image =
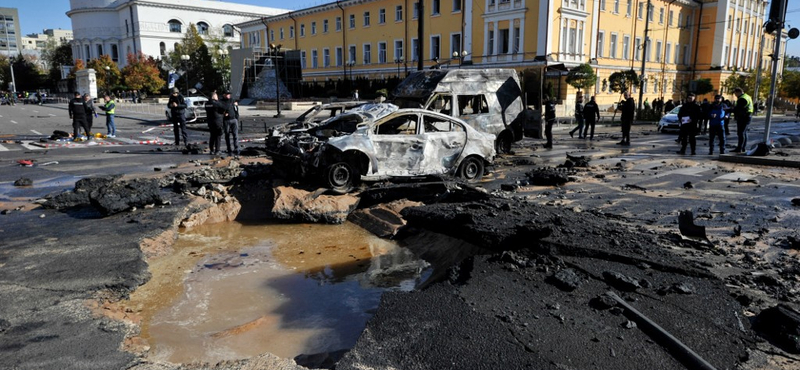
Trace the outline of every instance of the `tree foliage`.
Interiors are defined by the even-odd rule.
[[[73,65],[72,46],[67,43],[63,43],[52,49],[46,49],[43,53],[43,57],[47,62],[49,66],[48,80],[51,88],[56,88],[57,82],[61,80],[61,67]],[[47,45],[50,45],[49,40]]]
[[[587,64],[581,64],[569,70],[566,79],[566,83],[574,87],[579,90],[587,89],[595,85],[597,81],[597,77],[591,65]]]
[[[98,88],[104,92],[107,92],[119,88],[122,80],[122,76],[118,67],[117,63],[114,62],[109,55],[103,55],[99,58],[93,59],[88,62],[88,67],[94,69],[96,73],[96,81]]]
[[[800,98],[800,72],[796,72],[786,71],[783,75],[783,80],[781,86],[781,92],[785,97],[792,98]]]
[[[691,92],[697,95],[704,95],[713,92],[714,90],[713,84],[712,84],[710,79],[706,78],[698,78],[698,79],[691,81],[684,86],[687,93]]]
[[[75,76],[76,72],[82,70],[86,68],[84,63],[82,59],[76,59],[72,69],[70,71],[69,77],[71,78],[75,78]]]
[[[127,58],[128,65],[122,69],[122,74],[124,77],[124,81],[128,88],[149,93],[158,91],[167,83],[161,78],[157,63],[152,57],[146,56],[140,52],[137,54],[129,54]]]
[[[21,53],[14,57],[8,58],[4,57],[0,57],[0,80],[2,80],[2,89],[7,89],[12,80],[16,81],[15,91],[33,90],[40,87],[42,80],[41,72],[38,66],[30,59],[23,57]],[[14,78],[12,79],[10,66],[13,66]]]
[[[609,87],[611,91],[623,93],[628,91],[634,86],[639,84],[639,77],[633,69],[625,71],[618,71],[611,74],[608,79]]]

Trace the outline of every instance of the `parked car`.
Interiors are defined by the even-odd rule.
[[[347,193],[360,181],[375,181],[384,179],[416,177],[446,174],[454,175],[471,182],[481,180],[487,164],[491,164],[496,154],[494,146],[496,136],[478,131],[462,120],[440,113],[422,109],[388,109],[389,104],[372,104],[371,108],[342,114],[306,131],[282,135],[274,131],[267,141],[268,151],[277,165],[289,163],[286,168],[298,169],[300,175],[306,177],[319,176],[324,185],[337,192]]]
[[[206,121],[206,112],[204,107],[205,103],[208,99],[202,96],[191,96],[189,97],[184,97],[187,107],[184,114],[187,123],[200,123]],[[168,121],[171,121],[171,110],[167,107],[165,110],[166,117]]]
[[[663,133],[669,131],[677,132],[680,131],[680,124],[677,115],[679,111],[681,106],[679,105],[669,112],[666,113],[661,119],[658,124],[657,130]]]

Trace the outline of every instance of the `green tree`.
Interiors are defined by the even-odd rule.
[[[51,88],[56,88],[57,82],[61,80],[61,67],[73,65],[74,62],[72,54],[72,48],[70,44],[66,43],[62,43],[51,50],[47,48],[43,54],[43,57],[49,65],[48,82]],[[49,40],[47,45],[50,45]]]
[[[113,61],[109,55],[103,55],[99,58],[93,59],[88,62],[88,68],[94,69],[96,73],[96,81],[98,88],[103,91],[98,91],[99,94],[108,92],[119,87],[122,77],[118,65]]]
[[[588,64],[581,64],[569,70],[566,79],[566,83],[581,91],[583,89],[588,89],[596,84],[597,78],[593,68]]]
[[[40,88],[43,80],[39,67],[29,59],[25,58],[21,53],[15,57],[9,58],[2,57],[0,60],[0,68],[2,68],[2,85],[1,89],[7,89],[12,81],[11,70],[10,66],[13,66],[14,76],[16,82],[15,91],[33,90]]]
[[[790,98],[800,98],[800,72],[786,71],[783,76],[783,80],[781,86],[781,92],[783,96]]]
[[[76,72],[82,70],[86,68],[84,63],[82,59],[76,59],[74,64],[71,70],[70,71],[69,78],[75,78],[75,76]]]
[[[713,92],[714,90],[713,84],[712,84],[710,79],[705,78],[699,78],[684,85],[684,89],[687,93],[691,92],[697,95],[704,95]]]
[[[639,76],[633,69],[625,71],[618,71],[611,74],[608,79],[609,87],[611,91],[623,93],[628,91],[634,86],[639,84]]]
[[[124,81],[128,88],[149,93],[159,91],[166,83],[160,76],[160,72],[158,68],[157,63],[152,57],[148,57],[140,52],[137,54],[129,54],[127,58],[128,65],[123,68],[122,73]]]
[[[759,90],[757,98],[754,94],[757,76],[757,73],[750,73],[747,77],[743,79],[743,83],[742,88],[746,93],[752,96],[754,100],[760,100],[765,99],[769,94],[772,79],[771,78],[771,74],[766,71],[762,72],[761,80],[759,86]],[[776,91],[781,91],[781,85],[780,83],[776,85]]]
[[[745,84],[746,77],[735,73],[728,77],[725,81],[723,81],[721,85],[722,91],[719,92],[722,94],[732,94],[735,88],[744,86]]]
[[[166,58],[169,64],[170,69],[179,69],[183,71],[181,78],[176,83],[177,86],[187,86],[187,81],[190,88],[202,81],[205,70],[211,63],[211,58],[208,54],[208,49],[205,45],[205,41],[198,31],[195,24],[189,24],[186,33],[181,41],[176,46],[174,50]],[[180,59],[184,55],[190,56],[188,61]],[[205,54],[198,52],[202,47],[205,47]],[[197,60],[197,56],[202,56],[204,60]]]

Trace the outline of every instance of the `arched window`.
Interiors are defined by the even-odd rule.
[[[173,19],[168,22],[170,32],[181,33],[182,31],[182,23],[177,20]]]
[[[166,54],[166,47],[164,42],[160,42],[160,54],[161,56],[165,56]]]
[[[227,24],[222,27],[223,29],[223,33],[225,37],[233,37],[233,26],[229,25],[231,24]]]
[[[202,35],[207,35],[208,33],[209,26],[207,23],[203,22],[198,22],[197,25],[197,29],[199,34]]]

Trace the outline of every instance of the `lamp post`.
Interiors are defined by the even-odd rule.
[[[350,70],[350,74],[349,76],[351,88],[352,88],[353,84],[353,78],[352,76],[353,72],[353,68],[355,64],[355,61],[351,60],[347,62],[347,66],[348,66]]]
[[[225,90],[226,90],[230,87],[227,86],[226,75],[227,74],[225,60],[226,62],[226,57],[228,56],[229,52],[226,48],[221,48],[217,50],[217,54],[219,55],[220,59],[220,73],[222,78],[223,88]]]
[[[105,91],[103,92],[108,92],[109,90],[109,79],[110,67],[106,65],[103,69],[104,69],[104,87]]]
[[[180,58],[184,67],[184,77],[186,81],[186,94],[188,97],[189,93],[189,87],[188,68],[190,57],[189,55],[183,54],[180,57]]]
[[[458,59],[459,61],[459,68],[461,68],[463,61],[464,58],[470,54],[465,50],[464,50],[460,52],[454,51],[452,55],[454,59]]]
[[[400,66],[400,65],[404,63],[405,62],[403,59],[399,58],[397,60],[396,58],[394,62],[397,64],[397,77],[399,80]]]
[[[269,46],[271,53],[274,53],[274,60],[273,65],[275,70],[276,90],[276,97],[277,113],[272,117],[276,118],[280,118],[285,117],[281,114],[280,91],[280,83],[278,65],[278,57],[279,59],[278,53],[282,47],[282,45],[269,44]]]

